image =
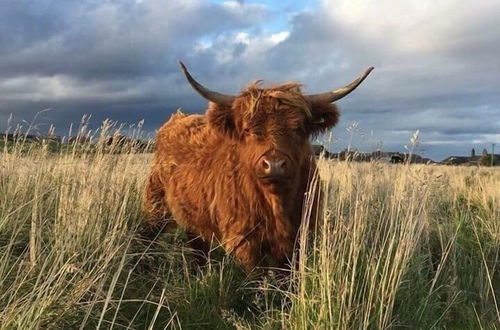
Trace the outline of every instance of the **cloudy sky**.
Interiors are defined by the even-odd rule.
[[[191,112],[203,112],[207,103],[191,90],[178,69],[177,60],[183,60],[199,81],[221,92],[235,94],[249,82],[258,78],[274,83],[294,80],[303,83],[306,92],[317,93],[344,85],[371,65],[376,69],[355,92],[339,102],[342,113],[341,124],[332,130],[333,139],[327,141],[331,150],[338,151],[348,146],[370,152],[380,147],[386,150],[403,151],[415,130],[420,131],[418,151],[438,161],[450,154],[467,155],[473,146],[478,151],[500,141],[500,0],[376,0],[299,1],[119,0],[3,0],[0,10],[0,131],[5,130],[11,113],[13,123],[32,120],[37,112],[46,109],[37,119],[37,127],[42,133],[53,123],[61,134],[66,133],[70,123],[78,123],[83,114],[92,114],[91,124],[97,126],[105,118],[133,124],[144,118],[146,131],[153,132],[179,107]]]

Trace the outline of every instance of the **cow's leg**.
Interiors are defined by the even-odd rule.
[[[143,225],[140,231],[141,236],[147,239],[152,240],[156,239],[157,237],[168,229],[176,227],[176,224],[173,220],[169,209],[165,199],[165,190],[155,170],[153,170],[147,182],[144,197],[144,206],[145,216]]]
[[[187,234],[188,242],[190,246],[193,250],[195,256],[196,262],[200,267],[206,264],[209,258],[210,246],[202,237],[194,233],[188,231]]]
[[[260,245],[256,240],[248,239],[244,239],[236,246],[232,249],[232,253],[234,254],[236,258],[238,263],[242,266],[247,273],[251,273],[255,271],[256,267],[261,266],[264,261],[263,256]]]

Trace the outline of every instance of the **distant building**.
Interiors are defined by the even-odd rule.
[[[477,163],[480,157],[476,156],[472,157],[466,156],[450,156],[441,161],[442,164],[449,165],[462,165],[467,164],[473,162]]]
[[[490,162],[491,156],[487,151],[487,149],[483,149],[482,155],[480,156],[475,155],[474,149],[471,150],[471,156],[450,156],[442,160],[440,163],[444,165],[457,165],[476,166],[481,165],[481,159],[486,159],[485,163],[489,166]],[[500,155],[496,154],[493,157],[494,165],[500,165]]]
[[[341,161],[349,160],[347,161],[366,162],[375,161],[396,164],[409,162],[413,164],[417,163],[424,164],[436,163],[428,158],[423,158],[422,156],[415,154],[410,155],[398,152],[389,152],[380,150],[369,153],[362,152],[357,150],[351,150],[345,149],[337,153],[332,153],[325,149],[325,147],[321,145],[313,145],[313,150],[316,156],[324,155],[324,158],[337,159]]]

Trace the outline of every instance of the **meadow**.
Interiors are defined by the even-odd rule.
[[[303,227],[297,253],[300,261],[288,278],[278,277],[271,272],[263,277],[248,276],[227,256],[215,246],[210,262],[201,269],[196,265],[183,231],[179,229],[163,235],[154,243],[141,240],[137,234],[143,217],[141,208],[144,185],[152,154],[136,153],[132,147],[125,153],[114,153],[109,149],[75,143],[71,148],[55,151],[43,143],[29,146],[20,141],[0,150],[0,329],[375,329],[500,329],[500,169],[490,168],[342,162],[320,159],[319,169],[325,207],[321,211],[319,224],[311,234]]]

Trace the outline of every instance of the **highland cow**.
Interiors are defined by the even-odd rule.
[[[147,224],[152,228],[164,228],[170,220],[186,229],[193,248],[206,252],[214,240],[224,248],[227,253],[232,253],[240,264],[249,272],[256,266],[284,266],[292,256],[295,241],[302,218],[304,199],[311,179],[315,172],[315,157],[309,139],[333,127],[339,121],[339,111],[333,102],[349,94],[366,78],[373,68],[369,68],[365,73],[345,87],[324,94],[304,95],[296,82],[262,88],[259,82],[251,84],[237,96],[224,95],[210,90],[194,80],[184,65],[180,63],[183,72],[191,86],[210,103],[204,115],[186,115],[178,111],[159,129],[156,140],[156,150],[150,176],[146,187],[145,206],[148,215]]]

